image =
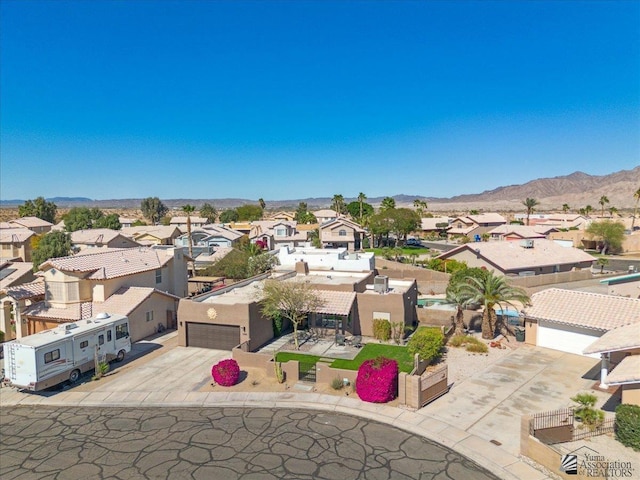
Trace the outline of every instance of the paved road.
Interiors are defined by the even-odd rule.
[[[401,430],[369,420],[335,413],[292,410],[225,408],[63,408],[19,406],[0,411],[0,477],[4,480],[23,478],[34,479],[192,479],[196,480],[345,479],[460,479],[489,480],[498,478],[450,449]]]

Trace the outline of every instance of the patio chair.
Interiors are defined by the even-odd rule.
[[[335,339],[335,341],[336,345],[343,346],[345,345],[345,335],[341,334],[336,334]]]

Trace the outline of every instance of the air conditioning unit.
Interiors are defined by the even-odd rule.
[[[388,276],[383,276],[379,275],[374,277],[374,291],[377,293],[386,293],[389,289],[389,280]]]
[[[525,239],[521,241],[520,244],[523,248],[534,248],[534,240],[532,239]]]

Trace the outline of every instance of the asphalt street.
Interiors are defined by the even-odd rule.
[[[399,429],[370,420],[337,413],[257,408],[112,408],[17,406],[0,411],[0,476],[3,480],[24,479],[36,480],[143,479],[245,480],[306,479],[346,480],[421,479],[489,480],[498,478],[449,448]]]

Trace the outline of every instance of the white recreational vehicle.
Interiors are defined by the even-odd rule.
[[[126,353],[131,351],[131,343],[129,333],[129,322],[126,316],[102,313],[93,318],[62,324],[56,328],[44,331],[15,340],[3,344],[5,377],[4,382],[16,387],[36,391],[56,385],[68,380],[71,384],[77,382],[83,372],[93,369],[96,350],[99,359],[123,361]]]

